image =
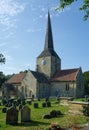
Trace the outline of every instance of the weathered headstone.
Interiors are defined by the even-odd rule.
[[[24,106],[21,110],[21,122],[29,122],[30,121],[30,117],[31,111],[29,107],[28,106]]]
[[[42,105],[42,107],[46,107],[46,102],[43,102]]]
[[[38,103],[34,103],[34,108],[38,108]]]
[[[18,122],[18,110],[16,108],[12,107],[13,108],[8,109],[6,113],[6,124],[16,125]]]
[[[51,107],[51,102],[47,101],[46,105],[47,103],[47,107]]]
[[[32,101],[30,100],[26,102],[30,105],[32,104]]]

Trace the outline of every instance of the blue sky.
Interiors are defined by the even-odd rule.
[[[0,72],[1,70],[4,74],[8,74],[19,73],[20,71],[29,70],[27,69],[35,70],[36,62],[36,57],[40,54],[44,47],[45,35],[46,30],[47,16],[48,9],[49,7],[51,18],[52,30],[53,34],[54,46],[55,50],[60,57],[62,62],[62,69],[67,69],[81,67],[83,72],[89,70],[89,63],[88,59],[89,55],[89,20],[85,21],[83,21],[83,17],[84,13],[79,11],[79,9],[78,9],[81,5],[81,0],[77,2],[76,2],[71,6],[63,10],[57,11],[53,9],[58,6],[59,2],[59,0],[28,0],[0,0],[0,53],[3,53],[6,58],[6,62],[5,65],[0,65]]]

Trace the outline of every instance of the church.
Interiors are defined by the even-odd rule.
[[[61,59],[55,51],[54,46],[52,32],[51,21],[50,17],[50,13],[48,11],[47,23],[45,39],[44,48],[42,52],[37,56],[36,61],[36,69],[35,71],[29,70],[26,72],[21,73],[13,75],[4,85],[3,90],[5,96],[9,97],[16,96],[14,97],[28,98],[33,96],[36,98],[55,97],[55,96],[66,97],[71,97],[76,98],[83,97],[84,95],[84,80],[81,67],[77,68],[67,69],[61,69]]]

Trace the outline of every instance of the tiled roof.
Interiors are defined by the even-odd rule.
[[[14,83],[21,83],[21,82],[25,76],[26,75],[25,71],[24,73],[21,73],[13,75],[13,76],[6,82],[11,84]]]
[[[75,81],[76,79],[77,74],[79,70],[79,68],[74,68],[76,69],[70,69],[64,70],[60,70],[56,72],[51,80],[52,81]]]
[[[37,72],[35,71],[31,71],[31,72],[37,80],[38,82],[43,83],[49,83],[49,81],[46,76],[42,73]]]
[[[54,56],[58,58],[59,58],[59,57],[55,51],[50,49],[49,51],[49,49],[47,50],[42,51],[42,53],[36,58],[40,58],[46,56]]]

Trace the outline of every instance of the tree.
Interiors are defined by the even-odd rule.
[[[6,75],[2,73],[4,72],[0,72],[0,88],[1,88],[3,83],[4,83],[8,80],[9,80],[12,75],[8,74],[10,75]]]
[[[5,58],[3,54],[0,54],[0,61],[1,65],[3,62],[5,65]]]
[[[85,71],[87,72],[84,72],[83,77],[84,75],[84,82],[85,90],[86,94],[89,94],[89,71]]]
[[[6,80],[5,75],[4,76],[3,72],[0,72],[0,89],[2,85]]]
[[[79,10],[84,11],[85,15],[84,13],[84,20],[87,20],[89,17],[89,0],[83,0],[83,3],[79,9]],[[60,3],[58,8],[56,8],[56,10],[60,9],[64,9],[65,7],[70,5],[76,1],[79,1],[77,0],[59,0],[59,4]]]

